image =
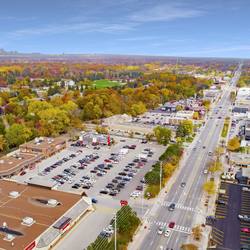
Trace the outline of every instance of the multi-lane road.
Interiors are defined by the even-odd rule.
[[[240,65],[229,85],[224,88],[221,98],[214,106],[211,111],[211,114],[198,136],[194,148],[189,150],[189,154],[186,163],[181,170],[170,190],[166,196],[160,201],[160,205],[155,215],[148,218],[151,224],[150,231],[145,236],[139,248],[138,249],[148,250],[157,249],[168,249],[179,250],[182,244],[186,242],[186,237],[191,231],[195,217],[200,212],[199,207],[203,191],[202,186],[207,177],[203,172],[210,157],[208,153],[214,151],[217,145],[224,122],[224,118],[228,115],[231,104],[230,103],[230,92],[240,77],[242,64]],[[176,223],[174,230],[171,230],[170,237],[165,237],[157,234],[157,228],[161,225],[166,226],[172,221]],[[168,211],[168,204],[172,203],[172,202],[176,204],[176,209],[172,212]],[[182,182],[186,183],[185,188],[181,187]]]

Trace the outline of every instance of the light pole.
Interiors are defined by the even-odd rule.
[[[162,188],[162,160],[160,163],[160,192]]]
[[[115,246],[114,245],[115,250],[117,250],[117,216],[115,212],[115,223],[114,234],[115,238],[114,242]]]

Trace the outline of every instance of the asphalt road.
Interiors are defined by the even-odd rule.
[[[213,109],[211,115],[198,136],[197,142],[195,146],[196,150],[189,151],[189,155],[187,160],[176,180],[169,192],[165,197],[163,201],[159,201],[162,205],[158,208],[157,215],[152,218],[148,218],[151,223],[151,229],[144,239],[139,249],[147,250],[156,249],[168,249],[179,250],[182,244],[185,243],[186,236],[191,232],[195,216],[199,212],[198,208],[202,194],[202,186],[207,176],[203,174],[203,170],[209,160],[208,152],[215,150],[224,123],[224,119],[228,113],[230,105],[230,95],[231,87],[235,85],[240,75],[240,67],[230,85],[225,88],[220,99]],[[157,234],[157,228],[161,225],[167,225],[172,221],[176,223],[176,225],[168,238]],[[178,204],[177,208],[172,212],[168,212],[167,205],[172,202]],[[179,185],[183,182],[186,182],[186,186],[184,189]],[[215,113],[219,110],[218,114]]]

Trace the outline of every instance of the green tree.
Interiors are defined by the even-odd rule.
[[[5,133],[5,126],[2,118],[0,118],[0,135],[4,135]]]
[[[171,130],[167,128],[159,126],[155,127],[153,131],[158,143],[166,146],[170,141],[171,139]]]
[[[27,141],[31,138],[32,134],[31,130],[27,127],[24,125],[15,123],[9,127],[6,132],[6,135],[5,135],[8,145],[11,147],[19,146],[21,144]]]
[[[176,134],[177,137],[187,137],[192,135],[193,133],[193,122],[190,120],[185,120],[181,122],[177,129]]]

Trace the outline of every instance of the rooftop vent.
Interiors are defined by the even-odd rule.
[[[49,199],[47,205],[50,206],[54,207],[58,205],[58,201],[54,199]]]
[[[21,194],[17,191],[12,191],[9,193],[9,197],[12,198],[18,198],[20,195]]]
[[[6,235],[3,239],[3,240],[11,242],[11,241],[15,239],[15,236],[11,234],[6,234]]]
[[[35,222],[35,220],[31,217],[25,217],[22,219],[22,223],[21,224],[26,226],[30,226],[34,224]]]

